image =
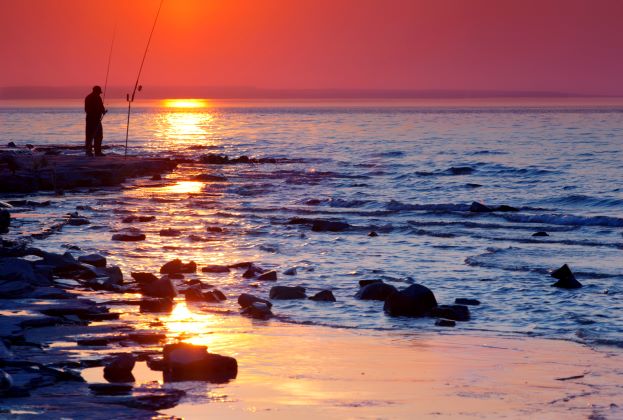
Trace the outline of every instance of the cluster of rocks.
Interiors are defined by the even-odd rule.
[[[221,165],[234,164],[264,164],[268,163],[273,164],[277,163],[277,159],[271,158],[251,158],[245,155],[235,158],[230,158],[226,155],[212,154],[206,154],[199,157],[199,162],[205,164]]]
[[[472,202],[469,209],[470,212],[480,213],[503,212],[518,212],[519,210],[518,208],[507,205],[501,205],[493,207],[488,206],[484,204],[477,202]]]

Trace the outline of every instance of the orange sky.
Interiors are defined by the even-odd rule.
[[[142,77],[142,84],[156,86],[255,86],[263,88],[426,89],[559,91],[594,94],[623,94],[623,0],[230,0],[165,0]],[[109,85],[132,86],[159,0],[0,0],[0,86],[29,85],[71,86],[103,84],[113,29],[117,21],[116,43],[113,54]]]

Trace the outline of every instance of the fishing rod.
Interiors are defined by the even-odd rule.
[[[140,77],[146,57],[150,44],[162,6],[164,0],[160,0],[160,2],[149,37],[139,69],[137,77],[131,97],[129,93],[126,94],[126,99],[128,103],[128,109],[126,130],[125,151],[124,158],[128,157],[127,156],[128,142],[130,121],[131,109],[131,104],[134,100],[137,91],[141,92],[142,87],[139,83]]]
[[[115,41],[116,35],[117,24],[116,23],[113,30],[113,34],[111,43],[109,53],[107,68],[106,74],[103,94],[103,98],[102,102],[105,103],[106,97],[107,87],[110,70],[112,54]],[[103,119],[104,114],[102,114],[101,119]]]

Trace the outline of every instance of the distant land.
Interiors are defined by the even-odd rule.
[[[459,99],[482,98],[555,98],[614,97],[618,95],[593,95],[548,91],[497,91],[475,90],[408,90],[334,89],[273,89],[241,86],[221,87],[203,86],[199,87],[183,86],[172,87],[156,86],[144,86],[138,97],[148,99],[179,98],[249,99]],[[82,98],[90,92],[92,86],[77,86],[65,87],[43,86],[9,86],[0,88],[0,99],[71,99]],[[127,92],[131,92],[132,87],[108,87],[107,98],[124,99]]]

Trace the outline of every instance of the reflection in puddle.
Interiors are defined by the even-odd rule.
[[[163,385],[163,372],[151,370],[145,362],[137,361],[133,369],[132,373],[136,381],[135,385],[141,385],[156,382]],[[99,367],[87,368],[81,371],[81,375],[87,383],[104,383],[108,382],[104,377],[104,367]]]

